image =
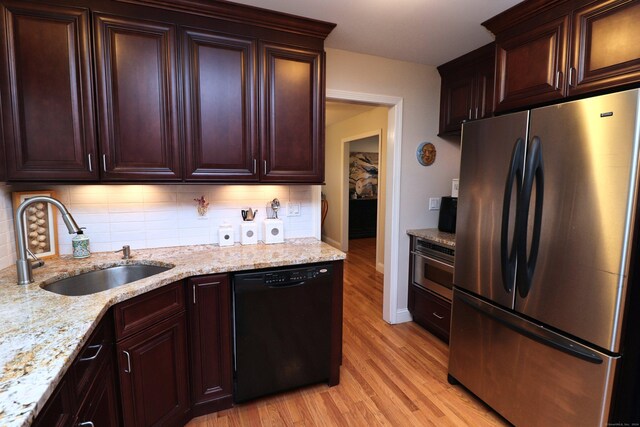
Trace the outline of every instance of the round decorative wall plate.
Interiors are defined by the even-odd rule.
[[[428,142],[424,142],[419,144],[416,153],[417,159],[420,164],[424,166],[428,166],[432,165],[435,161],[436,157],[436,148],[432,143]]]

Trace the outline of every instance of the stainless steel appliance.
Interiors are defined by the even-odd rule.
[[[609,419],[617,368],[630,356],[625,353],[623,332],[630,315],[627,298],[630,273],[635,272],[631,253],[638,240],[634,226],[637,220],[638,157],[640,128],[639,90],[633,90],[471,122],[463,126],[449,370],[450,381],[459,381],[515,425],[605,425]]]
[[[449,301],[452,300],[453,277],[454,263],[454,249],[420,238],[416,238],[412,240],[411,255],[413,257],[412,280],[413,284],[429,290],[441,296]]]
[[[330,352],[332,297],[332,265],[322,264],[235,274],[233,279],[234,341],[234,401],[239,402],[280,391],[328,380],[330,373]]]

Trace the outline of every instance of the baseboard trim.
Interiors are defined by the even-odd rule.
[[[382,274],[384,274],[384,263],[380,262],[377,262],[376,265],[376,271]]]
[[[326,243],[330,245],[339,250],[341,250],[341,244],[338,242],[324,235],[323,235],[321,240]]]
[[[413,320],[411,315],[408,309],[404,308],[406,309],[400,309],[396,311],[396,324],[409,322]]]

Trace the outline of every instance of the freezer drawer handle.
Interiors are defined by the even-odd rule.
[[[557,336],[551,332],[547,331],[540,327],[534,327],[540,330],[534,330],[530,327],[525,327],[516,324],[508,318],[514,315],[506,313],[483,302],[472,300],[458,293],[455,298],[468,305],[518,333],[542,344],[556,349],[577,358],[596,364],[602,364],[603,360],[598,354],[570,340]]]
[[[515,279],[516,261],[516,243],[517,229],[516,227],[512,239],[511,250],[509,253],[509,225],[511,201],[513,189],[514,181],[516,181],[516,201],[519,201],[520,191],[522,187],[522,183],[524,156],[524,141],[519,137],[514,144],[509,171],[506,181],[503,202],[501,233],[501,256],[502,280],[504,289],[509,293],[512,292]]]
[[[521,297],[526,298],[530,290],[539,248],[544,192],[544,170],[541,141],[536,135],[532,140],[526,166],[522,193],[518,203],[516,219],[517,249],[517,288]],[[533,232],[529,255],[527,257],[527,236],[530,204],[534,182],[536,186]]]

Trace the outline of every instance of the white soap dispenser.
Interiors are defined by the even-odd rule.
[[[77,234],[72,238],[73,258],[86,258],[90,256],[90,240],[88,236],[86,236],[82,230],[85,227],[81,227]]]

